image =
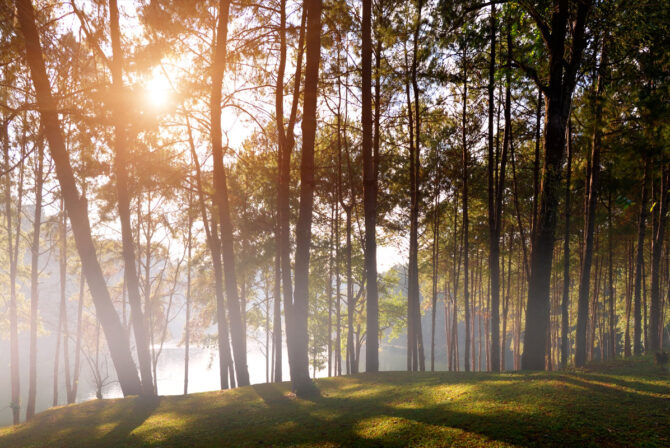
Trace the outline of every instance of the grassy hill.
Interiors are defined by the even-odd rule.
[[[367,447],[516,446],[626,446],[635,447],[670,446],[670,378],[667,372],[647,361],[609,364],[573,372],[487,374],[387,372],[317,380],[322,396],[312,400],[297,399],[291,395],[288,383],[251,386],[235,390],[143,400],[136,398],[94,401],[52,409],[38,415],[32,422],[15,427],[0,428],[0,447],[107,447],[312,446],[316,447],[355,446]]]

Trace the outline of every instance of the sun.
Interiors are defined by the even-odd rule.
[[[156,109],[163,109],[169,102],[171,95],[171,86],[169,81],[161,70],[157,70],[152,73],[152,75],[145,84],[145,98],[148,105]]]

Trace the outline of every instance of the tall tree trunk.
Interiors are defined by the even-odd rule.
[[[352,203],[346,206],[342,205],[345,209],[346,223],[346,246],[345,250],[346,266],[347,288],[347,322],[346,373],[349,374],[358,373],[358,366],[355,360],[354,335],[354,318],[355,306],[353,290],[352,259],[352,242],[351,238],[352,224]],[[347,138],[345,134],[345,139]]]
[[[116,100],[113,104],[115,131],[114,143],[115,157],[114,170],[116,178],[116,188],[122,240],[124,267],[124,280],[127,289],[141,378],[143,395],[153,395],[153,384],[149,343],[146,330],[145,320],[142,310],[141,298],[136,268],[135,251],[130,220],[130,197],[128,189],[128,141],[125,129],[127,125],[123,120],[125,104],[123,102],[125,88],[123,84],[123,59],[120,40],[119,13],[116,0],[109,0],[110,24],[110,29],[113,57],[111,63],[114,96]]]
[[[436,319],[438,289],[439,239],[439,227],[440,223],[438,210],[440,189],[439,186],[439,175],[437,175],[435,185],[433,215],[433,233],[432,256],[432,289],[431,312],[431,364],[430,371],[435,372],[435,341]],[[437,162],[436,172],[439,173],[439,163]]]
[[[290,310],[293,314],[293,321],[295,336],[288,353],[292,360],[292,388],[297,395],[311,395],[316,389],[309,377],[308,342],[308,327],[307,329],[309,294],[308,284],[310,251],[312,227],[313,195],[315,181],[314,174],[314,158],[319,68],[320,57],[321,19],[322,0],[305,0],[305,4],[307,18],[306,35],[306,59],[302,130],[303,143],[302,148],[299,216],[296,227],[295,282],[294,298]]]
[[[93,243],[85,198],[80,197],[60,127],[55,100],[52,96],[43,58],[38,32],[36,27],[33,7],[30,0],[16,0],[18,18],[26,47],[26,57],[35,89],[38,104],[44,125],[45,132],[68,214],[71,222],[76,244],[98,317],[108,342],[111,356],[122,391],[126,395],[140,394],[141,385],[135,364],[132,358],[129,343],[110,297],[101,268],[98,261]]]
[[[575,364],[578,368],[584,366],[586,359],[586,331],[589,312],[589,299],[588,294],[593,251],[594,228],[595,214],[599,184],[600,168],[600,155],[602,135],[602,94],[604,83],[603,71],[607,61],[607,45],[603,43],[598,79],[595,91],[594,124],[590,170],[587,181],[587,200],[584,218],[584,240],[578,299],[578,310],[576,334],[576,343]]]
[[[494,173],[497,169],[497,159],[494,155],[494,113],[495,107],[494,102],[496,55],[496,13],[495,4],[491,4],[490,18],[490,48],[488,84],[488,191],[489,258],[491,309],[491,369],[495,372],[500,371],[499,311],[500,287],[500,273],[499,258],[500,254],[499,243],[499,235],[496,237],[495,184]]]
[[[422,24],[422,11],[424,0],[419,0],[417,6],[417,21],[413,41],[413,53],[411,74],[412,88],[414,95],[414,109],[416,130],[415,135],[416,142],[415,147],[415,168],[416,172],[415,176],[416,188],[414,214],[413,218],[417,221],[415,225],[415,231],[418,233],[418,220],[420,204],[422,176],[421,175],[421,121],[420,92],[418,84],[417,67],[418,69],[418,45],[420,32]],[[417,260],[415,273],[416,279],[416,300],[412,303],[414,304],[415,334],[417,342],[418,365],[419,371],[425,371],[425,356],[421,318],[420,303],[420,292],[418,280],[418,239],[416,245],[416,254]]]
[[[591,5],[591,1],[579,2],[574,11],[570,11],[572,3],[567,1],[560,2],[556,1],[551,16],[551,27],[538,18],[537,21],[549,51],[548,73],[549,85],[541,85],[546,97],[545,104],[545,115],[544,158],[542,184],[540,192],[538,216],[532,239],[530,263],[530,273],[526,314],[526,330],[524,336],[524,351],[522,359],[522,368],[530,370],[544,370],[547,342],[547,329],[549,325],[549,294],[558,201],[560,194],[562,165],[564,159],[567,122],[577,75],[586,41],[585,31],[587,18]],[[565,61],[566,44],[569,48],[570,60]],[[568,40],[568,22],[570,22],[571,36]]]
[[[3,126],[3,145],[5,161],[5,215],[8,246],[10,294],[9,310],[10,330],[10,366],[11,398],[10,407],[12,411],[14,425],[20,423],[20,383],[18,333],[18,321],[17,288],[16,282],[17,278],[21,227],[21,210],[23,195],[23,187],[24,165],[23,160],[25,148],[25,122],[23,140],[21,144],[21,150],[19,168],[18,190],[16,212],[16,227],[12,229],[12,207],[11,182],[9,146],[9,119],[5,118]]]
[[[37,372],[37,338],[38,316],[39,290],[39,267],[40,237],[42,210],[43,190],[43,174],[44,144],[41,136],[39,136],[38,149],[34,174],[35,178],[35,205],[33,223],[33,230],[31,250],[31,291],[30,314],[30,346],[29,389],[28,400],[26,408],[26,421],[31,420],[35,413],[35,406],[37,391],[36,370]],[[6,173],[7,179],[10,173]]]
[[[290,177],[291,155],[294,145],[294,127],[296,120],[302,72],[303,46],[307,14],[303,7],[298,45],[298,52],[294,80],[292,105],[288,124],[285,129],[283,108],[284,94],[284,77],[286,62],[286,0],[281,0],[280,7],[280,54],[275,95],[275,108],[278,136],[278,177],[277,200],[280,268],[284,302],[284,312],[286,324],[286,332],[287,346],[292,347],[294,325],[292,323],[293,313],[291,309],[293,301],[293,280],[291,274],[290,213],[289,197],[290,193]],[[279,344],[278,359],[276,377],[281,380],[281,344]],[[277,337],[281,343],[281,323],[279,324]],[[289,367],[292,372],[293,357],[289,356]]]
[[[219,0],[219,12],[214,53],[214,58],[211,70],[212,81],[210,102],[211,124],[211,139],[213,155],[213,171],[216,201],[218,210],[221,235],[221,254],[223,262],[224,281],[230,325],[230,331],[235,370],[238,386],[244,386],[249,385],[249,377],[246,352],[244,327],[241,314],[235,266],[234,241],[226,172],[223,163],[222,133],[221,126],[221,113],[222,87],[227,57],[227,38],[230,0]]]
[[[634,285],[634,334],[633,351],[635,355],[641,355],[643,350],[642,343],[642,314],[641,291],[643,279],[643,263],[644,241],[646,227],[647,211],[647,205],[649,193],[649,181],[651,166],[651,157],[647,154],[645,163],[644,174],[642,189],[642,196],[640,206],[635,264]]]
[[[196,170],[196,186],[198,193],[199,203],[208,246],[211,254],[214,274],[218,333],[217,337],[219,357],[220,389],[227,389],[229,386],[229,370],[231,363],[231,358],[228,327],[224,300],[223,283],[223,277],[221,263],[220,246],[218,238],[216,219],[214,213],[212,213],[212,222],[210,227],[202,182],[202,175],[199,160],[196,152],[192,134],[191,127],[187,116],[186,120],[188,133],[189,144],[192,160]]]
[[[189,374],[190,350],[191,323],[190,325],[191,317],[191,272],[192,250],[192,231],[193,217],[192,212],[193,204],[191,191],[189,191],[188,198],[188,223],[187,246],[187,273],[186,296],[186,307],[184,344],[185,348],[184,357],[184,395],[188,394]]]
[[[77,317],[76,334],[73,371],[72,378],[72,393],[71,393],[73,402],[75,402],[77,397],[78,391],[79,381],[81,370],[81,354],[82,348],[81,348],[83,333],[82,335],[83,315],[83,308],[85,293],[85,280],[82,274],[80,274],[79,296],[77,310]]]
[[[375,372],[379,370],[379,316],[377,278],[376,243],[377,173],[375,166],[377,162],[374,157],[373,144],[372,99],[372,34],[371,30],[372,0],[363,0],[362,25],[362,116],[362,134],[364,205],[365,225],[365,267],[367,288],[366,295],[366,371]]]
[[[655,228],[653,229],[652,242],[651,279],[651,298],[649,320],[649,346],[645,347],[649,353],[655,353],[661,350],[662,333],[661,306],[660,275],[660,262],[662,250],[664,242],[664,236],[668,203],[668,187],[670,183],[670,165],[664,164],[662,170],[659,200],[654,212],[658,214],[654,220]]]
[[[58,327],[59,337],[59,343],[62,339],[62,346],[65,376],[66,396],[67,404],[71,403],[71,381],[69,359],[69,330],[67,308],[67,217],[62,199],[61,199],[61,220],[60,224],[59,267],[59,278],[60,296],[59,319]],[[57,402],[57,387],[58,375],[57,368],[55,368],[54,383],[54,401]],[[56,360],[60,355],[58,344],[55,354]],[[56,361],[55,366],[59,365]]]
[[[275,266],[275,280],[274,295],[273,318],[273,382],[282,382],[283,372],[282,365],[283,361],[282,344],[281,304],[281,257],[280,238],[279,223],[277,218],[276,229],[276,234],[275,239],[276,243]]]
[[[461,163],[462,173],[462,193],[463,219],[462,223],[463,229],[463,248],[464,256],[463,261],[464,277],[463,281],[464,293],[465,328],[464,366],[466,372],[470,371],[470,345],[471,331],[469,295],[469,227],[468,192],[468,173],[469,155],[467,143],[467,93],[468,83],[467,78],[468,74],[467,70],[466,49],[464,46],[462,55],[463,71],[462,119],[461,128],[462,126],[462,158]]]
[[[568,122],[567,153],[567,169],[565,189],[565,207],[564,216],[565,226],[563,242],[563,289],[561,305],[561,368],[566,369],[570,350],[568,338],[569,326],[570,277],[570,205],[571,183],[572,151],[572,126],[571,121]]]
[[[613,206],[612,201],[612,187],[610,184],[608,191],[608,285],[609,307],[609,314],[608,323],[609,323],[607,348],[608,346],[608,360],[614,360],[616,356],[616,335],[615,296],[613,276],[613,242],[612,219]]]

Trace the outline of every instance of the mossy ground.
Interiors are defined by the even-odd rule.
[[[258,385],[227,391],[165,397],[149,400],[136,398],[94,401],[52,409],[40,414],[31,422],[14,427],[0,428],[0,447],[205,447],[297,446],[310,447],[401,447],[558,446],[581,447],[597,446],[670,447],[670,375],[647,360],[602,365],[579,371],[492,374],[482,373],[423,373],[389,372],[322,379],[316,381],[322,396],[309,400],[292,397],[289,383]]]

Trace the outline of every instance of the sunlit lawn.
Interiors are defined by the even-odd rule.
[[[164,447],[221,446],[368,446],[389,447],[412,446],[430,447],[453,446],[563,446],[578,447],[597,446],[670,447],[670,383],[668,373],[648,361],[633,363],[619,362],[578,372],[486,374],[389,372],[317,380],[322,396],[311,401],[293,398],[288,383],[245,387],[238,390],[159,398],[149,401],[135,398],[94,401],[50,410],[39,414],[33,422],[16,427],[0,428],[0,447],[123,447],[146,446]]]

